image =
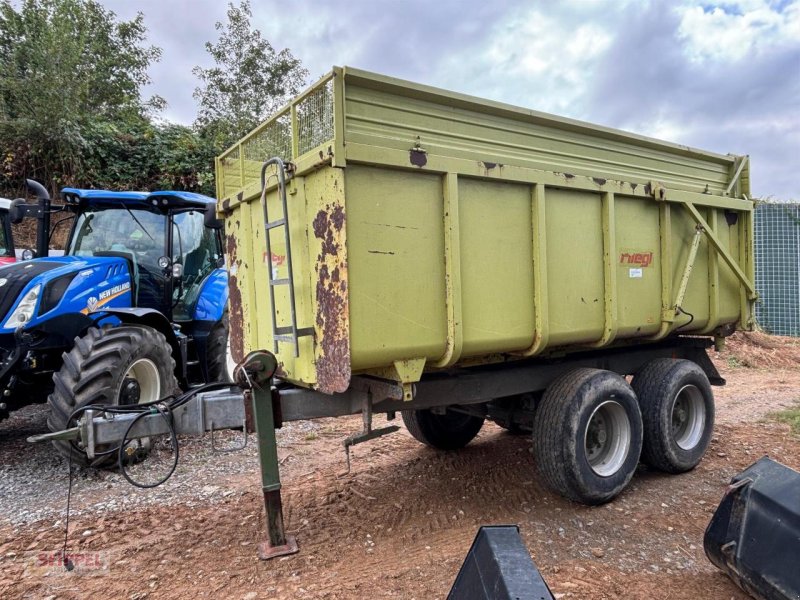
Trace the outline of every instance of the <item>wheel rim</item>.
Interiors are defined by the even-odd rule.
[[[146,358],[141,358],[133,362],[128,368],[123,377],[120,392],[120,404],[140,404],[157,401],[161,399],[161,382],[158,369],[154,362]],[[138,399],[134,393],[125,394],[127,386],[130,390],[133,386],[138,387]]]
[[[671,426],[673,439],[678,446],[685,450],[690,450],[697,446],[702,437],[706,418],[705,403],[701,392],[695,385],[686,385],[676,394],[671,414]]]
[[[584,441],[584,450],[590,466],[597,475],[605,477],[615,474],[623,465],[628,455],[631,439],[630,421],[624,407],[615,400],[606,400],[596,407],[589,418],[585,432]]]

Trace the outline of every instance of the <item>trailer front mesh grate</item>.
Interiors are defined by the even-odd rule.
[[[334,138],[334,99],[333,80],[328,80],[324,85],[301,100],[296,107],[297,115],[299,146],[299,154],[303,154]]]
[[[292,161],[292,131],[290,113],[286,111],[269,122],[255,135],[245,141],[242,146],[245,161],[257,161],[259,165],[269,158],[278,157],[285,161]]]

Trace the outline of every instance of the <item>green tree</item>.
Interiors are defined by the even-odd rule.
[[[151,115],[163,107],[165,102],[158,96],[146,99],[141,96],[141,87],[149,81],[147,68],[161,57],[161,49],[145,45],[146,29],[141,13],[131,21],[118,21],[115,14],[93,0],[24,0],[16,10],[10,0],[1,0],[0,5],[0,143],[5,150],[2,164],[5,188],[18,188],[24,177],[33,177],[45,182],[54,190],[62,185],[82,182],[86,159],[95,150],[89,146],[93,138],[86,132],[92,127],[112,124],[124,128],[145,126]]]
[[[227,13],[228,24],[217,22],[215,26],[220,36],[216,43],[207,42],[205,46],[216,65],[209,68],[195,67],[193,73],[201,80],[201,86],[195,90],[194,96],[199,103],[196,125],[207,139],[220,151],[251,130],[302,89],[309,74],[287,48],[277,52],[261,33],[251,25],[252,13],[249,0],[243,0],[238,7],[230,2]]]

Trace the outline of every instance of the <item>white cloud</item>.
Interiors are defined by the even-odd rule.
[[[679,39],[684,43],[684,52],[694,62],[740,60],[767,51],[773,47],[797,42],[800,31],[800,6],[793,3],[781,12],[780,5],[772,5],[764,0],[741,0],[721,3],[717,6],[710,7],[685,4],[676,9],[680,17]]]

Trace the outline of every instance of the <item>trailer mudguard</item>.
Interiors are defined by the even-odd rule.
[[[765,600],[797,600],[800,596],[800,473],[764,456],[734,478],[706,530],[704,538],[704,549],[710,561],[729,576],[741,589],[757,598]]]

